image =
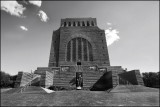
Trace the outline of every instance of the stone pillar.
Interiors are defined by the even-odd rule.
[[[67,49],[66,54],[67,52],[66,57],[66,61],[71,61],[71,44],[72,46],[71,41],[69,41],[67,45]],[[70,57],[69,58],[69,56],[70,56]]]
[[[78,39],[76,37],[76,61],[78,61]]]
[[[85,26],[87,26],[87,21],[84,21]]]
[[[89,26],[93,26],[91,24],[91,21],[89,21]]]
[[[86,21],[88,27],[89,25],[90,27],[89,21]]]
[[[71,43],[70,56],[71,54],[70,60],[72,63],[72,58],[73,54],[72,56],[73,48],[73,41],[72,40],[70,41]]]
[[[66,27],[68,27],[68,22],[66,22]]]
[[[84,61],[87,61],[87,56],[88,58],[87,53],[87,42],[85,38],[84,40],[83,44],[84,42],[83,48],[84,46]]]
[[[81,40],[81,44],[82,56],[81,60],[84,61],[84,45],[82,37]]]
[[[61,23],[61,27],[64,27],[64,23]]]
[[[73,26],[73,22],[71,20],[70,25],[71,23],[71,28]]]
[[[80,48],[80,55],[79,53],[80,57],[81,55],[80,60],[82,60],[82,39],[81,37],[79,41],[80,43],[79,42]]]
[[[82,22],[80,22],[80,26],[82,26]]]
[[[95,26],[95,24],[92,20],[92,26]]]
[[[87,52],[87,61],[89,61],[89,52],[88,41],[86,41],[86,46],[87,50],[86,48]]]
[[[78,22],[75,22],[75,26],[78,26]]]

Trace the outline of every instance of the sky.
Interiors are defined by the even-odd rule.
[[[127,68],[127,70],[139,69],[141,73],[146,72],[159,72],[159,1],[26,1],[24,0],[20,2],[14,1],[7,3],[1,0],[1,70],[6,72],[12,75],[16,75],[19,71],[30,72],[35,70],[39,67],[46,67],[48,66],[51,43],[52,33],[60,27],[60,20],[63,18],[80,18],[89,17],[96,18],[98,27],[105,30],[106,35],[109,54],[110,62],[111,66],[122,66],[123,68]]]

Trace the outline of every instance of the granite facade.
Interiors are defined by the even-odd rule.
[[[52,39],[50,55],[49,63],[49,67],[54,67],[64,65],[76,65],[78,61],[81,61],[82,65],[91,65],[106,66],[110,66],[110,63],[109,58],[107,44],[106,46],[105,32],[99,28],[98,27],[96,23],[97,23],[95,18],[81,18],[83,19],[77,18],[78,19],[66,18],[68,19],[63,19],[61,23],[61,27],[57,30],[53,32]],[[76,54],[76,60],[74,61],[67,61],[67,46],[69,42],[77,38],[81,38],[87,41],[87,43],[91,44],[92,51],[93,57],[93,61],[88,61],[90,60],[85,61],[82,57],[82,59],[78,59],[78,54]],[[79,51],[80,49],[78,48],[78,44],[77,42],[72,46],[76,46],[74,50],[74,47],[71,47],[72,50]],[[85,53],[87,50],[88,54],[89,49],[87,48],[84,52],[82,48],[82,50],[81,54],[85,57]],[[82,26],[83,24],[81,23],[86,22],[87,24],[87,20],[88,22],[92,22],[94,23],[93,25],[89,24],[90,25],[85,24]],[[86,47],[84,46],[88,44],[83,43],[79,43],[81,47]],[[80,22],[80,23],[79,27],[78,24],[74,26],[73,25],[74,22]],[[71,54],[71,57],[74,58],[74,56],[75,55]],[[64,23],[65,21],[67,25],[65,26],[64,27]],[[69,27],[69,22],[71,23]],[[77,53],[79,53],[78,51]],[[85,50],[85,48],[84,49]]]

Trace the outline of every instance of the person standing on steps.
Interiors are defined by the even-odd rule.
[[[77,89],[82,89],[82,83],[83,79],[82,81],[82,76],[83,75],[79,74],[77,80]]]

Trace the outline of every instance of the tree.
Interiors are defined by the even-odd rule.
[[[10,83],[10,75],[9,74],[2,71],[0,71],[1,79],[1,83],[0,87],[3,88],[4,87],[8,87]]]
[[[142,73],[143,77],[143,79],[145,86],[150,87],[157,87],[158,89],[159,85],[159,76],[160,72],[144,72],[146,73]]]
[[[14,87],[15,80],[16,82],[17,75],[11,76],[10,74],[3,72],[5,71],[0,71],[1,79],[0,89],[1,88],[13,87],[12,88]]]
[[[10,78],[11,84],[10,82],[10,87],[14,88],[15,83],[17,76],[18,75],[16,75],[10,76]]]

